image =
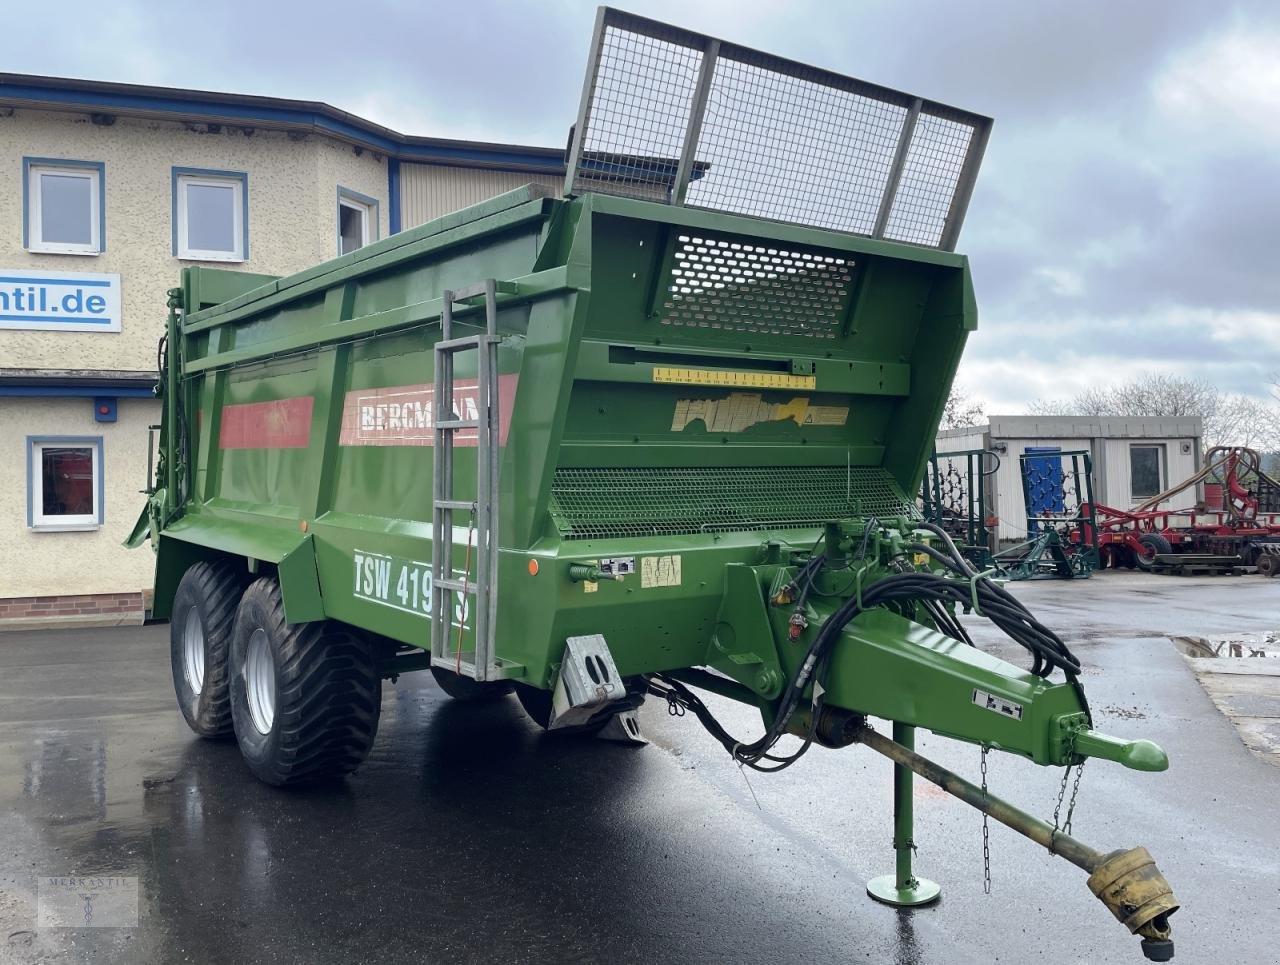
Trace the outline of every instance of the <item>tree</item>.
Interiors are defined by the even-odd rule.
[[[945,405],[939,429],[966,428],[982,424],[987,420],[982,402],[971,397],[961,386],[953,385]]]
[[[1206,448],[1218,445],[1234,445],[1265,449],[1275,446],[1280,435],[1280,384],[1274,387],[1275,401],[1224,392],[1206,381],[1169,374],[1147,372],[1127,381],[1088,389],[1068,399],[1034,401],[1027,408],[1032,415],[1066,415],[1154,417],[1201,416],[1204,421],[1203,442]]]

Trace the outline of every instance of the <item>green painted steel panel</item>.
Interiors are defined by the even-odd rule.
[[[289,566],[285,598],[290,617],[324,615],[413,646],[428,647],[432,461],[429,393],[443,292],[490,278],[513,283],[498,303],[502,421],[497,655],[538,686],[551,684],[567,636],[603,633],[624,675],[708,665],[725,606],[759,608],[742,597],[747,571],[784,547],[812,547],[830,518],[912,516],[914,493],[959,354],[977,316],[964,258],[947,253],[729,215],[612,198],[550,199],[520,191],[302,273],[245,291],[211,269],[186,269],[181,294],[200,309],[170,323],[179,346],[168,374],[166,396],[179,401],[163,435],[162,462],[175,481],[152,500],[161,540],[199,537],[200,547]],[[568,566],[609,557],[632,557],[638,572],[622,582],[574,583]],[[474,448],[455,452],[455,494],[465,500],[475,493]],[[455,571],[467,568],[468,525],[455,518]],[[473,648],[469,613],[448,615],[464,654]],[[463,354],[454,373],[460,387],[475,377],[474,361]],[[463,307],[455,323],[465,335],[480,319]],[[762,624],[752,632],[763,641],[779,629]],[[305,540],[305,562],[285,546]],[[300,575],[314,565],[315,593]]]

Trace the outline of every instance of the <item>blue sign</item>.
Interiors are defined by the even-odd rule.
[[[120,274],[104,274],[0,269],[0,329],[112,332],[121,332]]]

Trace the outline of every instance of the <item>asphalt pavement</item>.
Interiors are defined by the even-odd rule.
[[[381,729],[369,761],[338,787],[282,792],[252,780],[232,742],[200,742],[187,729],[172,700],[166,627],[0,633],[0,961],[22,963],[684,962],[1090,963],[1142,961],[1139,946],[1088,891],[1082,873],[996,824],[991,829],[991,895],[984,895],[980,815],[928,784],[915,784],[917,872],[942,884],[941,902],[909,913],[878,905],[865,895],[866,879],[892,870],[891,764],[864,748],[813,752],[781,775],[743,774],[695,722],[650,699],[640,717],[653,744],[644,748],[541,734],[510,697],[480,705],[452,702],[422,673],[385,684]],[[1074,823],[1075,836],[1103,850],[1141,844],[1150,849],[1184,906],[1173,921],[1179,963],[1280,963],[1280,770],[1247,750],[1166,636],[1266,631],[1280,624],[1280,581],[1251,577],[1182,578],[1105,572],[1088,581],[1019,583],[1014,590],[1078,652],[1098,727],[1116,735],[1150,737],[1167,749],[1173,765],[1163,774],[1144,774],[1095,760],[1085,768]],[[55,875],[137,878],[137,926],[39,928],[36,879]],[[1062,773],[993,753],[989,778],[992,791],[1047,819],[1052,813]],[[921,732],[921,752],[976,780],[979,750]],[[713,704],[731,730],[751,739],[760,727],[749,711],[718,699]],[[979,643],[1015,661],[1023,655],[981,628]]]

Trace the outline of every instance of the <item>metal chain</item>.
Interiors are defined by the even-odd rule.
[[[1072,829],[1072,824],[1073,814],[1080,786],[1082,773],[1083,773],[1084,761],[1075,767],[1076,772],[1075,779],[1068,804],[1068,808],[1065,823],[1062,829],[1064,833],[1070,834]]]
[[[1064,770],[1053,815],[1053,831],[1055,834],[1061,829],[1060,818],[1060,813],[1065,796],[1068,783],[1072,767],[1067,766]]]
[[[1069,765],[1064,769],[1053,817],[1053,834],[1051,838],[1051,851],[1053,839],[1059,831],[1066,834],[1071,832],[1073,815],[1079,791],[1084,761],[1074,766],[1075,776],[1069,800],[1066,797],[1067,787],[1071,777],[1073,766]],[[1067,740],[1066,751],[1067,755],[1074,754],[1075,732],[1073,731]],[[1065,799],[1067,802],[1067,812],[1065,822],[1060,821],[1060,812]]]
[[[984,879],[983,886],[984,894],[991,894],[990,858],[988,814],[983,811],[982,832],[984,870]],[[981,784],[984,806],[987,802],[987,760],[989,748],[984,745],[981,749]]]

